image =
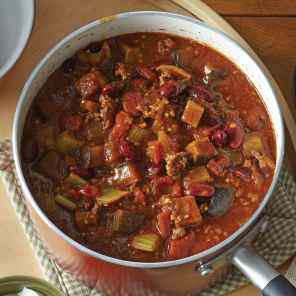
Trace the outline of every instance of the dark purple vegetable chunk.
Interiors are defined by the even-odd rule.
[[[30,163],[34,162],[37,158],[39,153],[39,147],[37,141],[33,136],[29,134],[25,134],[25,135],[22,141],[21,148],[21,152],[22,160],[26,163]]]
[[[205,110],[201,118],[201,121],[208,126],[213,127],[217,125],[222,125],[222,122],[219,116],[215,114],[214,114],[210,111],[209,110]]]
[[[102,44],[97,42],[93,43],[91,43],[88,48],[91,53],[95,53],[100,52],[100,51],[102,48]]]
[[[216,186],[215,189],[215,194],[211,197],[211,201],[207,212],[211,217],[216,218],[217,218],[224,214],[230,207],[233,201],[234,197],[234,189],[229,187]]]
[[[114,225],[114,230],[118,232],[127,233],[131,234],[137,232],[141,228],[143,224],[145,219],[145,215],[139,213],[131,212],[119,209],[118,209],[115,214]]]
[[[71,58],[69,59],[67,59],[62,65],[62,71],[66,74],[70,74],[74,71],[76,64],[76,60],[75,60]]]

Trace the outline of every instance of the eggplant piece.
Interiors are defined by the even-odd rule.
[[[44,123],[45,123],[50,120],[49,119],[53,117],[54,114],[51,103],[46,100],[42,100],[38,102],[34,105],[34,108],[36,112],[42,121]]]
[[[82,148],[80,152],[81,156],[81,160],[83,165],[88,168],[92,168],[97,167],[103,164],[104,160],[104,147],[102,146],[92,145],[94,146],[90,146]]]
[[[52,177],[59,180],[62,178],[63,174],[63,168],[61,164],[61,160],[58,154],[54,150],[50,150],[50,151],[45,153],[34,165],[34,169],[41,174],[50,177]]]
[[[211,217],[216,218],[217,218],[224,214],[230,207],[233,201],[234,197],[234,189],[229,187],[216,186],[215,189],[215,194],[211,197],[211,201],[207,212]]]
[[[118,209],[115,214],[114,225],[114,227],[115,231],[125,233],[131,234],[137,232],[141,228],[143,224],[145,219],[145,215],[141,214]]]
[[[199,139],[192,142],[188,145],[186,146],[185,151],[190,152],[188,153],[192,154],[194,164],[197,165],[201,165],[205,164],[212,158],[217,156],[218,154],[216,149],[212,143],[210,141],[208,137],[204,137],[206,138]]]
[[[207,64],[206,64],[202,71],[202,77],[203,81],[206,85],[210,85],[213,79],[214,80],[220,80],[224,79],[227,74],[225,70],[218,66],[210,63],[209,63]]]

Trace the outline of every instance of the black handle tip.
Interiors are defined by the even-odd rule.
[[[276,277],[271,281],[269,282],[267,286],[263,289],[262,294],[265,296],[296,296],[296,288],[282,275],[280,275]]]

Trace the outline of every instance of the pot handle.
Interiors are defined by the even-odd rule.
[[[229,259],[229,261],[237,267],[240,271],[244,273],[255,286],[261,291],[264,296],[296,296],[296,288],[282,275],[272,266],[258,253],[255,250],[252,246],[248,244],[244,244],[238,248],[234,251]]]

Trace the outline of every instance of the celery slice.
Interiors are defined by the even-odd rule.
[[[104,204],[108,204],[107,205],[117,201],[122,197],[128,194],[128,192],[114,189],[110,189],[112,190],[104,190],[103,189],[102,196],[98,198],[99,201]]]
[[[146,251],[153,251],[157,249],[159,241],[159,237],[157,235],[153,234],[141,234],[136,236],[135,236],[133,241],[132,244],[132,245],[134,248]]]
[[[70,154],[76,153],[75,152],[84,145],[84,141],[78,139],[74,137],[74,136],[70,130],[67,130],[62,133],[62,135],[61,133],[55,141],[54,147],[53,149],[58,152]]]
[[[128,137],[129,141],[139,141],[139,142],[143,140],[148,138],[150,135],[151,134],[149,130],[144,129],[137,126],[133,126],[129,132]]]
[[[70,174],[65,180],[68,184],[76,186],[80,186],[85,185],[90,183],[88,182],[82,178],[77,175],[73,173],[70,173]]]
[[[74,210],[77,206],[76,204],[63,196],[59,194],[57,194],[54,199],[55,201],[68,208],[72,210]]]
[[[55,205],[54,198],[52,194],[45,194],[46,207],[47,211],[47,212],[51,213],[55,212]]]

